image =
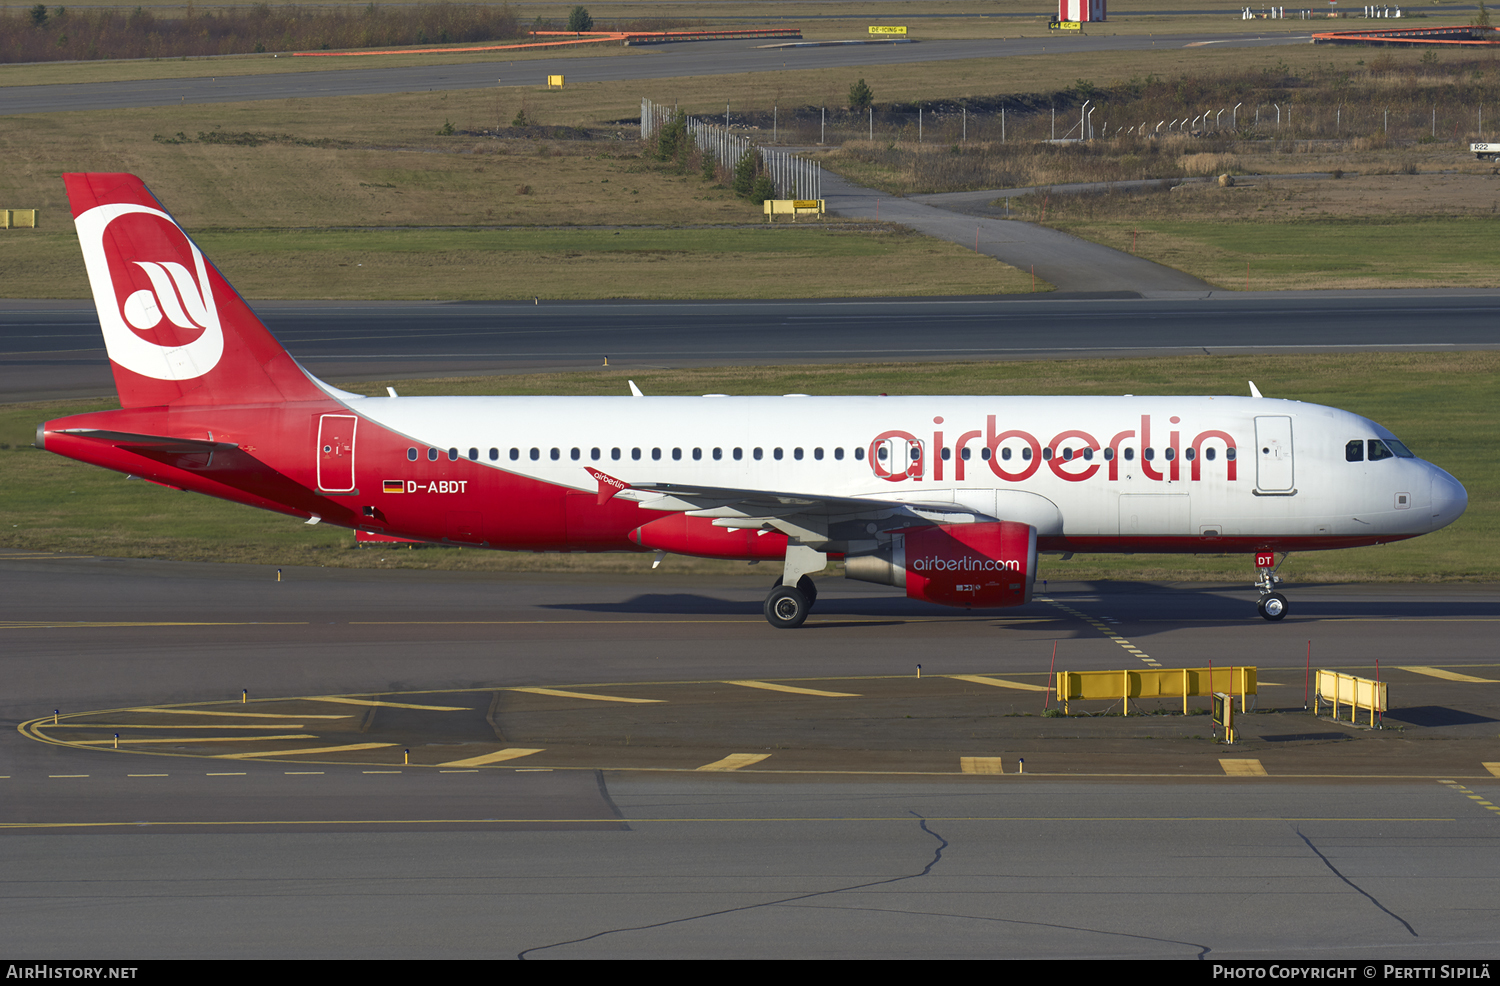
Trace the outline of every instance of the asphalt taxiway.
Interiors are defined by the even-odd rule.
[[[0,742],[0,850],[8,865],[0,912],[31,955],[230,956],[1232,956],[1493,954],[1500,850],[1500,660],[1493,647],[1500,591],[1488,586],[1293,586],[1293,614],[1277,625],[1256,619],[1247,589],[1225,586],[1049,584],[1036,602],[1015,610],[963,613],[912,603],[875,587],[826,579],[813,617],[801,631],[771,630],[758,613],[764,577],[683,577],[668,570],[621,576],[286,569],[109,559],[0,553],[2,716],[13,727]],[[1208,718],[1140,702],[1128,718],[1097,702],[1064,719],[1041,715],[1053,645],[1059,670],[1254,663],[1262,683],[1235,747],[1214,743]],[[1315,717],[1300,708],[1309,645],[1314,665],[1389,680],[1393,706],[1381,731]]]

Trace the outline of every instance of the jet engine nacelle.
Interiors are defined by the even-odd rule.
[[[1037,531],[1030,524],[999,522],[923,527],[895,535],[889,544],[872,553],[848,556],[845,560],[847,578],[903,587],[908,597],[953,606],[976,607],[1000,607],[1020,605],[1030,601],[1037,562]]]

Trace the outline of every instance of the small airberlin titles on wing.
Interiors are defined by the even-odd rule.
[[[1083,482],[1101,472],[1096,456],[1102,458],[1108,481],[1119,481],[1122,461],[1128,469],[1138,468],[1145,479],[1180,481],[1182,460],[1189,462],[1188,481],[1202,481],[1204,461],[1214,462],[1222,452],[1225,461],[1224,476],[1228,482],[1238,481],[1237,442],[1228,432],[1212,428],[1198,433],[1184,447],[1181,430],[1169,430],[1166,447],[1159,449],[1152,444],[1152,416],[1146,413],[1140,417],[1140,428],[1118,431],[1105,444],[1083,429],[1068,429],[1057,434],[1044,446],[1033,434],[1020,429],[998,430],[996,415],[988,415],[985,430],[964,431],[952,442],[952,480],[963,482],[974,451],[969,445],[982,439],[978,456],[996,477],[1015,484],[1031,479],[1045,462],[1052,473],[1066,482]],[[868,453],[873,475],[890,482],[944,480],[949,461],[942,454],[946,447],[944,430],[933,431],[931,448],[939,450],[935,455],[925,454],[922,440],[910,432],[892,429],[880,433],[870,443]],[[1158,452],[1165,464],[1159,470],[1155,464]],[[1169,424],[1180,425],[1181,417],[1170,416]],[[944,424],[942,416],[933,418],[934,425]],[[1140,458],[1137,463],[1135,444],[1140,444]]]
[[[598,488],[597,505],[602,506],[619,493],[631,488],[629,484],[591,467],[585,467],[586,471],[598,482]]]
[[[422,492],[444,494],[459,494],[466,493],[469,480],[449,480],[419,481],[395,479],[387,479],[382,481],[382,492],[387,494],[416,493]]]

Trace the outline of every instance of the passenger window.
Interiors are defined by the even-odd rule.
[[[1196,458],[1196,451],[1191,447],[1184,450],[1184,457],[1189,461],[1194,461]]]
[[[763,457],[763,450],[758,447],[754,448],[752,453],[753,459],[757,460],[761,460]]]
[[[574,447],[576,448],[571,449],[570,458],[574,461],[580,460],[581,456],[581,449]]]
[[[716,446],[712,451],[712,456],[713,460],[718,461],[722,459],[722,448]]]
[[[631,449],[631,459],[638,462],[641,458],[641,449],[637,447]]]
[[[1050,447],[1044,447],[1042,450],[1042,459],[1045,461],[1050,461],[1053,457],[1053,449]]]
[[[1204,450],[1204,456],[1209,461],[1214,461],[1216,457],[1216,451],[1214,447],[1210,446]]]
[[[450,448],[448,451],[448,457],[449,461],[456,461],[458,458],[458,448]]]
[[[427,452],[427,457],[429,461],[437,461],[439,454],[437,448],[429,448]]]
[[[1114,449],[1107,447],[1103,449],[1103,458],[1107,461],[1111,461],[1115,458]]]
[[[799,461],[803,459],[803,449],[799,447],[794,449],[793,454],[793,459]]]
[[[509,457],[513,461],[519,460],[520,454],[520,450],[513,447],[510,451]]]
[[[992,452],[989,447],[986,447],[981,450],[981,460],[987,461],[991,459]],[[1029,449],[1026,456],[1029,458]]]
[[[1124,459],[1127,461],[1133,461],[1135,456],[1135,452],[1133,448],[1127,448],[1123,450]]]
[[[842,460],[844,457],[844,451],[842,447],[836,447],[834,450],[834,460]]]
[[[877,454],[878,459],[883,462],[887,459],[888,455],[886,446],[882,444],[882,445],[878,447]]]
[[[1154,461],[1155,455],[1154,448],[1149,447],[1144,449],[1143,456],[1146,461]]]
[[[1168,446],[1164,453],[1166,460],[1171,461],[1176,458],[1176,450]]]
[[[780,461],[783,457],[783,451],[780,447],[773,449],[773,459]]]
[[[477,448],[470,447],[468,454],[469,461],[477,461],[479,457],[479,452]]]
[[[530,451],[530,458],[532,461],[536,461],[540,459],[540,450],[537,448],[532,448]]]
[[[1368,441],[1368,459],[1371,461],[1376,461],[1394,457],[1394,454],[1387,447],[1383,441],[1373,439]]]
[[[560,450],[555,447],[550,450],[550,459],[553,461],[558,461],[560,458]]]
[[[1022,449],[1021,455],[1023,460],[1031,460],[1033,456],[1031,448],[1029,446]]]
[[[661,458],[661,448],[653,448],[651,452],[651,456],[654,461],[659,461]]]
[[[1094,453],[1093,448],[1086,448],[1082,450],[1082,455],[1085,461],[1092,461]]]
[[[498,461],[500,457],[499,449],[493,447],[489,449],[489,461]]]
[[[820,447],[814,448],[813,455],[814,459],[821,461],[824,457],[824,450]]]
[[[417,449],[413,447],[407,449],[407,457],[409,461],[416,461],[418,457]]]
[[[946,461],[951,460],[951,449],[945,446],[941,451],[941,458]]]
[[[679,448],[673,448],[672,453],[672,459],[675,461],[680,461],[682,456],[681,449]]]
[[[1345,451],[1346,461],[1353,462],[1360,462],[1364,461],[1364,444],[1362,440],[1351,440],[1346,445]]]
[[[960,450],[959,457],[967,462],[971,457],[971,450],[967,447]]]
[[[743,456],[743,449],[737,446],[733,451],[733,458],[736,462],[742,460]]]
[[[1233,446],[1226,449],[1226,460],[1232,460],[1236,459],[1236,450]]]
[[[858,461],[863,461],[865,454],[863,446],[854,448],[854,458]]]
[[[599,461],[601,458],[601,449],[597,447],[591,448],[590,456],[592,461]]]
[[[617,447],[611,449],[611,460],[617,461],[621,459],[621,449]]]
[[[694,448],[692,451],[692,457],[694,461],[698,461],[702,459],[702,452],[701,448]]]

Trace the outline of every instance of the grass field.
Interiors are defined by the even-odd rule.
[[[1033,290],[1029,275],[960,246],[927,238],[894,226],[798,227],[785,223],[773,226],[695,229],[480,229],[215,231],[194,237],[240,293],[252,299],[446,300],[650,298],[654,299],[866,297],[1019,293]],[[8,297],[88,297],[88,286],[76,237],[70,232],[0,241],[0,271]]]
[[[1036,362],[633,370],[629,374],[650,394],[750,393],[1157,394],[1244,394],[1252,378],[1266,395],[1332,405],[1366,415],[1391,428],[1419,455],[1451,471],[1469,490],[1470,507],[1461,521],[1435,534],[1388,546],[1294,555],[1282,571],[1293,581],[1500,580],[1500,468],[1489,439],[1500,410],[1500,353],[1398,354],[1216,357]],[[7,505],[0,536],[2,547],[108,555],[289,565],[591,571],[646,567],[644,555],[554,556],[437,548],[354,550],[351,533],[134,481],[30,448],[37,422],[107,404],[10,405],[0,410],[0,501]],[[1249,579],[1252,569],[1244,556],[1089,556],[1044,559],[1041,574],[1048,579],[1134,578],[1213,581]],[[401,394],[619,394],[626,386],[621,374],[604,371],[398,382]],[[671,558],[668,568],[743,572],[742,564]],[[370,394],[384,393],[385,380],[352,386]]]

